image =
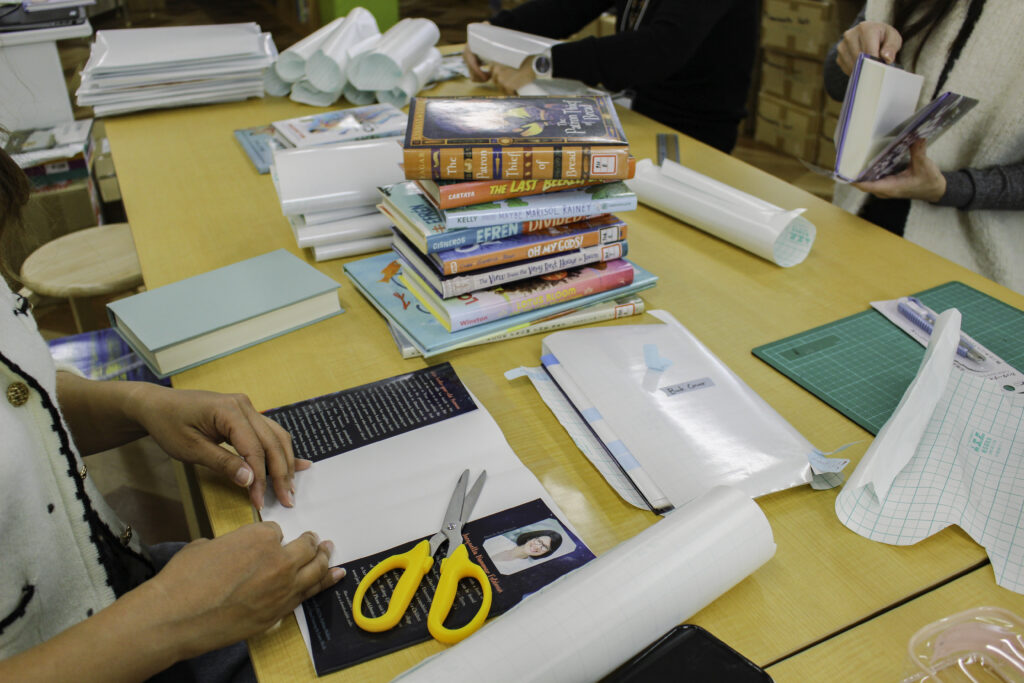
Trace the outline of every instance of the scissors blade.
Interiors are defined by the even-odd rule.
[[[462,523],[461,518],[469,475],[469,471],[467,468],[460,477],[453,491],[440,531],[449,540],[449,554],[461,542],[461,529]]]
[[[476,480],[469,492],[465,497],[460,518],[463,524],[469,521],[473,509],[481,492],[486,479],[486,470],[484,470]]]

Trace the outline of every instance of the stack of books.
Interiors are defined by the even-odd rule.
[[[3,148],[28,176],[35,190],[63,187],[75,181],[89,179],[93,149],[92,133],[93,118],[86,118],[43,128],[21,130],[12,132],[3,143]]]
[[[142,110],[241,100],[264,95],[263,72],[277,58],[277,51],[271,36],[254,23],[121,29],[98,31],[90,50],[90,57],[82,72],[80,86],[76,92],[78,106],[92,106],[96,116],[107,116]]]
[[[315,260],[320,261],[390,249],[391,221],[376,209],[379,198],[378,187],[401,179],[401,137],[406,128],[406,114],[387,103],[328,112],[274,122],[265,127],[235,131],[235,135],[259,171],[263,163],[270,170],[283,212],[290,224],[299,247],[310,249]]]
[[[630,177],[635,163],[609,97],[603,95],[549,98],[414,98],[402,151],[405,181],[381,187],[380,211],[393,223],[392,252],[345,265],[348,276],[386,318],[404,356],[430,356],[455,348],[642,312],[643,302],[635,293],[654,285],[656,277],[626,259],[628,226],[618,214],[635,209],[638,199],[621,180]]]

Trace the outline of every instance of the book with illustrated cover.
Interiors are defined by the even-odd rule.
[[[234,131],[234,135],[260,175],[268,173],[273,160],[273,149],[290,149],[291,145],[276,135],[272,125],[263,125]]]
[[[390,218],[396,227],[423,253],[433,253],[539,231],[549,227],[576,222],[581,217],[571,217],[521,222],[477,228],[448,229],[439,210],[429,201],[416,183],[407,181],[378,188],[383,198],[378,209]]]
[[[465,329],[449,331],[415,297],[401,280],[402,267],[395,255],[389,252],[349,262],[344,265],[345,272],[354,285],[388,322],[401,330],[426,359],[454,349],[469,345],[491,335],[519,328],[534,322],[597,303],[635,294],[655,286],[658,277],[633,263],[634,275],[632,284],[615,290],[593,294],[574,300],[556,302],[544,308],[528,310],[513,316]]]
[[[424,260],[433,264],[440,275],[452,275],[564,252],[573,251],[594,246],[616,243],[627,238],[627,224],[613,215],[606,215],[564,225],[548,227],[536,232],[468,245],[464,247],[427,254]]]
[[[552,315],[526,324],[517,326],[466,342],[457,348],[467,347],[542,333],[630,316],[643,314],[646,304],[638,295],[628,295],[611,300],[595,303]],[[422,353],[396,323],[388,322],[388,328],[403,358],[421,357]]]
[[[295,147],[301,147],[374,138],[399,136],[404,134],[407,126],[407,117],[403,112],[390,104],[382,103],[371,105],[343,109],[273,122],[272,126],[279,135]]]
[[[104,380],[145,381],[170,386],[170,379],[157,377],[123,339],[110,327],[47,340],[51,355],[57,364],[70,364],[91,380]]]
[[[622,258],[627,254],[628,245],[625,240],[604,244],[598,244],[481,269],[455,275],[442,275],[435,264],[417,250],[397,232],[391,246],[406,265],[416,272],[441,298],[449,298],[531,277],[536,277],[580,266]]]
[[[407,179],[443,179],[466,180],[503,179],[624,179],[629,173],[629,145],[609,96],[567,96],[563,97],[457,97],[413,98],[410,104],[409,122],[404,142],[404,170]]]
[[[849,182],[874,181],[899,171],[909,163],[909,149],[916,140],[923,139],[933,142],[977,104],[976,99],[945,91],[919,110],[917,106],[924,78],[862,53],[859,57],[850,78],[835,134],[836,154],[834,177]]]
[[[584,187],[609,181],[598,179],[574,180],[576,179],[474,180],[467,181],[449,180],[417,179],[417,183],[436,207],[440,209],[447,209],[521,196],[540,194]],[[628,160],[629,167],[626,178],[632,178],[635,174],[635,159],[631,154]]]
[[[502,319],[531,310],[542,309],[552,304],[572,301],[590,295],[613,290],[630,285],[634,276],[633,266],[623,258],[518,281],[448,299],[441,299],[413,270],[404,269],[400,277],[409,290],[441,323],[448,331],[463,329]]]
[[[623,182],[618,181],[552,193],[517,197],[450,209],[441,211],[448,228],[481,227],[521,221],[553,219],[577,216],[587,217],[611,212],[636,210],[638,197]]]

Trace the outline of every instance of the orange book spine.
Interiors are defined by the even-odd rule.
[[[628,146],[622,147],[553,146],[532,147],[469,146],[465,147],[428,147],[406,148],[404,152],[404,170],[407,179],[440,179],[465,181],[500,180],[582,180],[609,181],[627,179],[635,172],[635,160],[630,156]]]

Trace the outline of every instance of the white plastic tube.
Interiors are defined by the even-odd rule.
[[[380,90],[375,93],[379,102],[391,104],[400,109],[405,107],[411,98],[424,88],[434,75],[441,62],[441,53],[436,47],[430,47],[425,57],[414,66],[412,70],[404,75],[397,86],[389,90]]]
[[[407,18],[401,20],[384,33],[379,44],[372,50],[357,57],[349,64],[348,79],[357,89],[370,91],[389,90],[397,86],[405,73],[409,72],[430,48],[436,45],[440,37],[439,29],[434,22],[424,18]]]
[[[339,17],[325,25],[281,52],[275,64],[275,68],[280,78],[286,82],[293,83],[303,77],[305,73],[306,61],[319,47],[344,21],[344,17]]]
[[[314,106],[324,107],[329,106],[338,100],[341,95],[341,90],[329,91],[322,91],[315,87],[307,79],[303,78],[292,84],[290,98],[293,101]]]
[[[352,55],[352,48],[368,38],[381,35],[373,14],[362,7],[357,7],[348,12],[340,28],[329,36],[307,60],[305,76],[316,88],[325,91],[341,90],[346,82],[346,71]]]

